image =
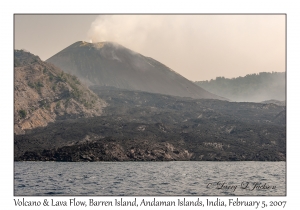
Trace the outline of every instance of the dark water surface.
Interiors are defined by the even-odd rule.
[[[174,196],[178,195],[187,196],[233,195],[271,195],[282,196],[286,195],[286,162],[233,162],[180,161],[176,162],[74,162],[14,162],[14,196],[60,195],[77,196],[79,195],[92,196],[108,195],[113,196]]]

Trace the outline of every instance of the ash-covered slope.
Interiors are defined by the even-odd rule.
[[[151,58],[141,55],[115,43],[108,42],[90,43],[79,41],[66,48],[50,58],[46,61],[59,67],[64,71],[75,75],[87,85],[107,86],[130,90],[136,90],[176,96],[197,98],[216,99],[225,100],[224,98],[214,95],[198,86],[180,75],[161,63]]]
[[[24,134],[26,129],[30,129],[47,126],[49,122],[53,122],[58,119],[62,119],[88,117],[99,116],[102,114],[102,108],[106,106],[106,102],[102,100],[85,86],[81,84],[77,77],[65,73],[51,64],[44,62],[37,56],[22,50],[15,50],[14,54],[14,132],[17,134]]]
[[[19,135],[14,138],[15,152],[15,161],[26,161],[30,160],[39,161],[128,161],[215,160],[228,161],[232,160],[253,161],[285,161],[286,153],[286,111],[284,106],[278,106],[274,104],[240,103],[217,100],[184,98],[138,91],[116,90],[101,88],[93,86],[92,90],[109,104],[103,111],[102,115],[98,117],[59,121],[54,122],[43,128],[37,128],[29,131],[24,135]]]

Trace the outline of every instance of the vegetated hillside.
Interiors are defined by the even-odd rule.
[[[14,132],[17,134],[24,134],[26,129],[32,129],[37,127],[46,126],[49,122],[53,122],[58,119],[63,119],[85,117],[99,116],[102,112],[102,108],[106,106],[106,103],[86,87],[81,84],[77,77],[63,72],[63,71],[51,64],[41,61],[39,57],[22,50],[15,50],[14,53]]]
[[[285,72],[274,72],[270,73],[262,72],[258,74],[249,74],[244,77],[233,78],[231,79],[222,77],[218,77],[214,80],[206,81],[197,81],[194,83],[210,92],[215,94],[229,99],[234,101],[238,101],[259,102],[269,100],[274,100],[285,101],[286,81],[286,76]]]
[[[267,104],[272,104],[270,103],[275,104],[279,106],[286,106],[286,101],[272,100],[265,100],[267,101],[263,101],[260,103]]]
[[[245,160],[272,161],[285,160],[286,154],[286,134],[285,107],[272,104],[242,103],[205,99],[193,99],[136,91],[132,91],[93,86],[91,89],[110,104],[103,111],[103,116],[86,119],[81,119],[58,121],[51,123],[46,128],[39,128],[29,131],[24,135],[15,136],[15,160],[41,160],[64,161],[151,161],[174,160]]]
[[[109,86],[123,89],[143,91],[177,96],[197,98],[207,98],[225,100],[224,98],[212,94],[201,88],[172,70],[163,64],[151,58],[132,51],[116,43],[106,42],[94,43],[90,43],[79,41],[64,49],[47,60],[47,62],[54,64],[67,72],[77,76],[81,81],[90,86],[90,85]]]

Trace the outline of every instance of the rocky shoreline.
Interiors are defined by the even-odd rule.
[[[197,152],[194,153],[185,148],[179,146],[175,146],[169,143],[164,142],[151,144],[147,141],[139,142],[135,141],[119,142],[109,138],[99,141],[87,142],[68,146],[64,146],[57,149],[48,149],[32,151],[25,151],[22,155],[15,157],[15,161],[47,161],[70,162],[86,162],[109,161],[285,161],[285,155],[279,153],[275,155],[266,150],[255,155],[222,151],[207,151],[200,154]]]

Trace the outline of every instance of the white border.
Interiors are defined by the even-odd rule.
[[[296,177],[299,172],[298,156],[297,154],[299,146],[297,135],[299,111],[300,110],[298,104],[299,88],[297,84],[299,81],[299,49],[299,30],[300,22],[298,4],[294,1],[272,1],[240,1],[236,0],[226,1],[176,1],[164,2],[156,0],[148,1],[129,0],[123,1],[84,1],[76,3],[68,1],[61,1],[55,0],[43,2],[37,0],[20,1],[1,2],[1,17],[0,21],[1,27],[1,71],[2,78],[1,83],[1,95],[2,99],[1,108],[1,130],[4,134],[1,139],[2,143],[1,164],[1,208],[6,209],[15,208],[13,204],[13,116],[13,14],[16,13],[286,13],[287,15],[287,111],[287,184],[287,197],[256,197],[255,200],[289,200],[285,209],[297,209],[298,206],[299,182]],[[253,197],[241,197],[245,200],[253,200]]]

